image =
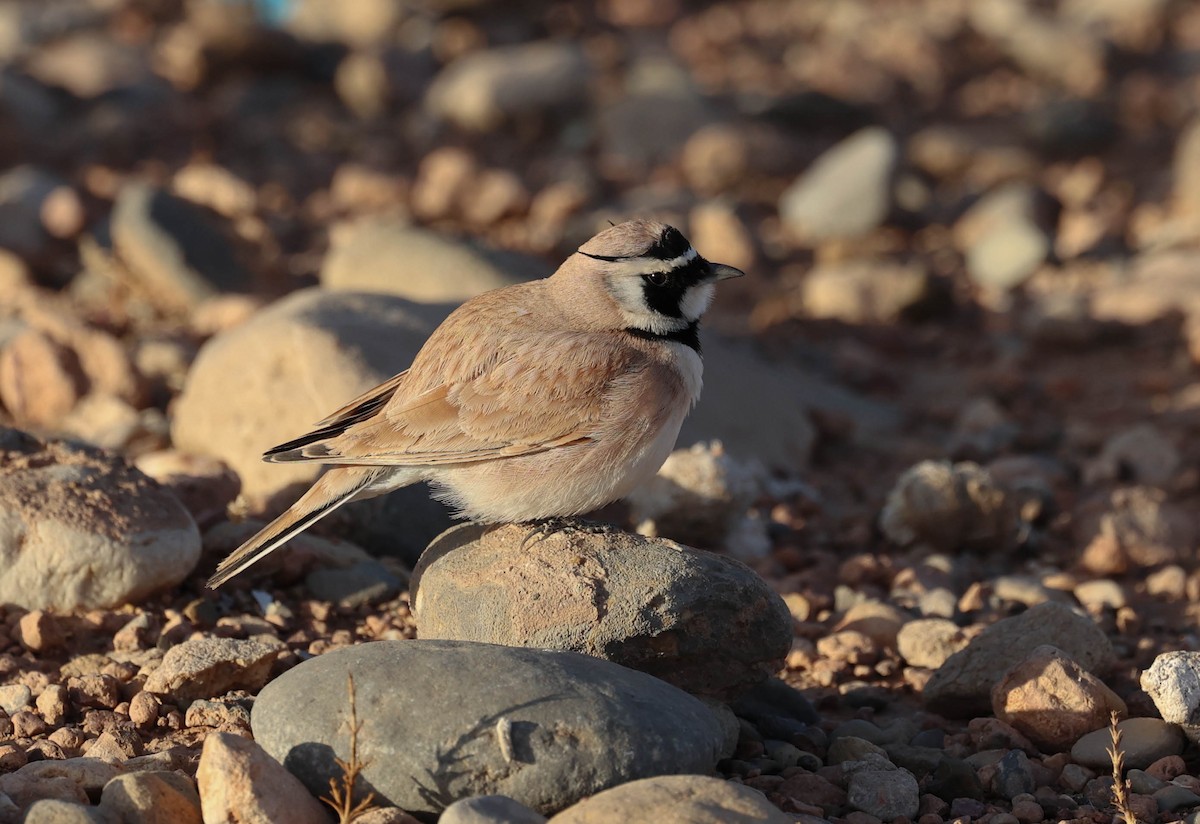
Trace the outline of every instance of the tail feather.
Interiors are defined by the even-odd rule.
[[[286,511],[257,533],[221,562],[207,584],[208,588],[215,589],[263,558],[294,536],[352,499],[374,480],[376,472],[335,468],[325,474],[299,499]]]

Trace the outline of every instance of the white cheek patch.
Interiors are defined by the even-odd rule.
[[[680,311],[684,318],[689,321],[698,320],[708,308],[714,296],[715,289],[712,284],[705,283],[692,287],[686,291],[680,303]]]

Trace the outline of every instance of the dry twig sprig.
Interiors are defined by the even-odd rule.
[[[335,761],[341,772],[340,778],[335,777],[329,780],[330,789],[328,797],[322,796],[320,800],[332,808],[338,816],[339,824],[350,824],[358,817],[372,808],[375,797],[374,792],[368,792],[358,803],[354,802],[355,788],[367,762],[360,759],[358,752],[358,739],[362,725],[357,716],[355,684],[351,673],[348,677],[349,730],[350,750],[348,761],[335,756]]]
[[[1122,733],[1118,725],[1119,717],[1117,711],[1112,711],[1110,717],[1110,732],[1111,744],[1107,750],[1112,766],[1112,777],[1113,783],[1112,792],[1114,805],[1118,813],[1124,820],[1126,824],[1138,824],[1138,820],[1130,805],[1129,791],[1130,787],[1129,781],[1124,777],[1124,752],[1122,742]]]

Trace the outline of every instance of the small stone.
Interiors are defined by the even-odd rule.
[[[935,297],[935,284],[928,270],[920,263],[894,264],[859,261],[820,263],[806,275],[801,288],[801,300],[804,312],[812,318],[833,319],[855,324],[892,324],[914,316]]]
[[[1014,288],[1030,277],[1052,252],[1054,241],[1052,228],[1057,218],[1058,204],[1038,189],[1027,183],[1008,183],[985,196],[966,213],[954,229],[960,243],[965,249],[967,270],[973,281],[985,289],[1001,292]]]
[[[140,613],[129,621],[113,635],[113,647],[115,651],[131,652],[148,648],[157,640],[158,633],[161,628],[157,617],[151,613]]]
[[[354,824],[421,824],[418,820],[397,807],[374,807],[354,817]],[[519,820],[516,824],[522,824]]]
[[[947,462],[925,461],[907,470],[889,493],[880,518],[880,526],[891,540],[902,546],[918,544],[949,552],[968,549],[1003,550],[1011,547],[1016,539],[1018,523],[1006,492],[996,484],[986,470],[973,463],[951,464]]]
[[[239,727],[246,729],[250,729],[250,713],[244,706],[235,702],[211,701],[203,699],[197,699],[188,706],[185,718],[185,724],[189,727],[207,726],[212,727],[230,728]]]
[[[236,218],[253,213],[257,203],[257,193],[250,184],[224,167],[204,162],[191,162],[175,173],[172,182],[173,193],[196,204],[207,207],[229,218]]]
[[[273,663],[283,650],[282,645],[265,643],[261,641],[203,637],[191,639],[168,650],[159,665],[146,680],[144,689],[149,692],[171,696],[176,703],[184,703],[199,699],[219,696],[233,689],[245,689],[255,693],[267,683]]]
[[[1194,117],[1177,134],[1172,172],[1172,209],[1181,216],[1194,218],[1200,215],[1200,118]]]
[[[1151,698],[1163,719],[1168,722],[1191,727],[1200,726],[1200,652],[1172,651],[1158,655],[1150,668],[1143,672],[1140,679],[1140,685]]]
[[[1085,483],[1094,484],[1106,481],[1129,480],[1150,486],[1162,486],[1169,482],[1181,465],[1182,458],[1177,447],[1154,427],[1148,424],[1139,424],[1114,435],[1107,440],[1099,456],[1085,469]]]
[[[115,250],[151,297],[170,309],[184,311],[193,309],[203,300],[220,292],[248,290],[252,277],[237,261],[227,233],[219,225],[215,217],[186,201],[142,183],[129,183],[122,189],[114,205],[111,230]]]
[[[682,149],[681,162],[685,176],[693,189],[702,194],[718,194],[734,188],[743,181],[750,166],[750,144],[740,129],[729,124],[714,124],[703,127],[690,136]],[[693,235],[699,235],[693,220]],[[730,265],[738,265],[734,260],[730,259]],[[727,260],[724,256],[716,260]]]
[[[806,802],[821,807],[827,815],[844,808],[847,798],[846,791],[821,775],[805,772],[799,772],[785,779],[784,783],[779,787],[778,792],[784,796],[802,799]]]
[[[1122,735],[1122,748],[1125,755],[1125,763],[1128,768],[1144,769],[1160,758],[1181,753],[1184,746],[1184,736],[1177,726],[1156,718],[1132,718],[1119,722],[1118,727]],[[1080,738],[1071,749],[1071,757],[1080,764],[1102,770],[1111,769],[1111,759],[1106,750],[1111,743],[1110,731],[1107,726],[1089,733]]]
[[[327,568],[314,570],[306,577],[306,585],[315,598],[339,604],[346,608],[350,608],[384,601],[398,593],[403,582],[378,561],[362,561],[345,568]]]
[[[890,821],[901,816],[915,818],[919,805],[920,789],[916,778],[905,770],[898,769],[884,770],[867,769],[855,771],[850,778],[847,793],[848,804],[883,821]]]
[[[888,604],[872,600],[866,600],[853,605],[842,617],[834,627],[833,632],[850,631],[862,632],[879,648],[896,648],[898,641],[898,635],[910,617],[901,610]]]
[[[34,803],[28,808],[22,821],[25,824],[100,824],[101,820],[85,805],[53,799],[43,799]]]
[[[297,824],[328,824],[327,810],[292,774],[254,742],[230,733],[215,732],[206,737],[196,773],[196,778],[204,821],[235,821],[250,824],[268,824],[272,822],[293,822]]]
[[[950,808],[950,817],[955,820],[970,819],[977,819],[981,817],[987,809],[986,805],[979,800],[969,797],[955,797],[952,802]]]
[[[438,824],[543,824],[547,821],[546,817],[506,796],[498,795],[465,798],[455,802],[446,808],[438,818]]]
[[[28,756],[24,748],[12,743],[2,743],[0,746],[0,774],[12,772],[24,766],[28,763]]]
[[[39,712],[48,724],[55,726],[62,724],[71,710],[68,688],[64,686],[51,684],[45,687],[37,699],[36,705]]]
[[[228,506],[236,499],[241,489],[241,482],[236,473],[222,461],[210,457],[182,453],[174,450],[160,450],[139,455],[134,462],[137,468],[169,490],[177,497],[200,527],[204,528],[225,518]],[[128,630],[122,629],[114,639],[114,644],[123,643],[145,644],[145,639],[152,636],[157,626],[157,619],[152,616],[138,616],[150,622],[144,625],[137,623],[138,618],[131,620]]]
[[[121,701],[120,682],[112,676],[104,674],[86,674],[68,677],[66,685],[71,703],[76,707],[86,707],[104,709],[114,709]]]
[[[1096,773],[1080,764],[1066,764],[1060,774],[1060,779],[1064,788],[1071,792],[1077,793],[1081,792],[1088,782],[1096,777]]]
[[[880,226],[891,210],[891,186],[899,151],[896,139],[884,128],[871,127],[852,134],[822,155],[784,192],[779,201],[779,212],[786,226],[799,237],[811,242],[859,237]]]
[[[119,821],[138,822],[142,824],[202,824],[200,797],[191,779],[179,773],[162,771],[143,771],[118,776],[104,786],[97,812]]]
[[[1162,781],[1168,782],[1182,775],[1187,774],[1187,765],[1180,756],[1172,755],[1157,760],[1146,768],[1147,774]]]
[[[581,48],[573,43],[544,41],[489,49],[469,54],[454,61],[440,73],[429,87],[425,102],[431,112],[465,129],[484,132],[492,131],[508,119],[545,114],[555,109],[575,107],[585,96],[584,91],[590,72],[590,66]]]
[[[121,763],[142,754],[142,743],[136,732],[126,728],[112,728],[104,731],[87,747],[86,752],[87,757],[113,763]]]
[[[0,793],[7,795],[18,807],[25,808],[38,799],[55,798],[84,804],[89,803],[89,798],[99,796],[102,789],[111,779],[122,772],[121,767],[95,758],[80,757],[63,760],[51,760],[33,761],[14,772],[0,775]]]
[[[469,195],[461,202],[461,214],[467,222],[476,226],[490,226],[506,218],[525,213],[529,209],[530,196],[520,178],[509,170],[487,169],[480,173],[474,181]]]
[[[351,52],[345,56],[337,66],[334,83],[338,96],[348,109],[361,119],[368,120],[378,117],[387,110],[393,91],[387,67],[379,55],[371,53]]]
[[[0,685],[0,708],[10,717],[30,707],[32,703],[32,693],[29,687],[23,684]]]
[[[763,824],[787,824],[793,817],[782,812],[757,790],[731,782],[700,775],[665,775],[629,782],[601,792],[571,806],[554,816],[555,824],[602,824],[621,821],[690,822],[713,821],[729,822],[740,820],[759,822]]]
[[[1126,606],[1128,602],[1123,587],[1118,583],[1110,579],[1097,579],[1081,582],[1072,590],[1075,597],[1089,612],[1098,613],[1107,609],[1116,610]]]
[[[833,765],[863,760],[869,755],[877,755],[886,759],[887,754],[883,747],[864,739],[848,735],[844,735],[832,741],[828,749],[825,760],[829,764]]]
[[[130,701],[129,710],[129,718],[136,725],[143,728],[152,727],[157,723],[162,705],[162,700],[158,695],[143,690],[134,695]]]
[[[1121,488],[1102,496],[1093,498],[1081,505],[1074,517],[1076,538],[1085,548],[1081,563],[1088,571],[1098,575],[1120,575],[1132,567],[1153,567],[1180,561],[1194,549],[1196,529],[1189,511],[1169,501],[1163,490],[1149,487],[1138,486]]]
[[[1135,769],[1131,769],[1126,772],[1126,779],[1129,783],[1129,787],[1132,792],[1145,795],[1150,795],[1166,786],[1166,782],[1150,775],[1146,771]]]
[[[1179,786],[1169,785],[1153,793],[1153,797],[1159,812],[1171,812],[1194,808],[1200,805],[1200,795],[1190,789]]]
[[[996,716],[1027,736],[1045,753],[1065,752],[1083,735],[1106,724],[1112,713],[1126,714],[1126,704],[1096,677],[1082,668],[1062,651],[1052,646],[1040,646],[1031,651],[1027,657],[1003,675],[991,691],[992,706]]]
[[[1006,671],[1023,660],[1037,647],[1046,644],[1056,646],[1088,672],[1105,673],[1115,659],[1111,644],[1103,631],[1090,620],[1058,602],[1051,601],[1032,607],[1022,614],[1001,620],[987,627],[963,649],[953,655],[938,669],[925,687],[924,696],[925,703],[943,713],[986,714],[991,708],[991,689]]]
[[[752,271],[757,257],[752,233],[733,206],[723,201],[706,201],[693,208],[689,216],[689,233],[696,247],[705,249],[705,254],[710,258],[746,271]]]
[[[952,621],[942,618],[929,618],[909,621],[900,628],[897,637],[897,648],[901,657],[911,666],[937,669],[953,654],[966,647],[968,640],[960,627]]]
[[[17,422],[40,427],[52,426],[64,417],[75,405],[83,393],[82,379],[77,361],[71,351],[35,329],[26,329],[0,348],[0,401]]]
[[[486,291],[507,286],[549,273],[542,262],[513,253],[507,253],[446,234],[415,226],[394,218],[371,216],[338,228],[333,234],[331,247],[321,267],[321,284],[324,289],[341,292],[376,292],[430,304],[457,304]],[[446,272],[455,272],[455,277],[445,277]]]
[[[1038,824],[1045,819],[1045,812],[1040,804],[1033,800],[1026,800],[1014,801],[1012,808],[1012,814],[1020,824]]]
[[[997,764],[997,769],[993,783],[994,791],[1002,797],[1010,800],[1019,795],[1031,793],[1037,786],[1030,760],[1022,750],[1010,750],[1000,760]]]
[[[698,444],[672,452],[654,477],[636,487],[627,498],[631,507],[631,518],[642,535],[668,538],[706,548],[718,548],[759,492],[765,471],[759,463],[737,460],[718,442]]]

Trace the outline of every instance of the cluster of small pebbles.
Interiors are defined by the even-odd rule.
[[[0,824],[330,823],[339,786],[361,824],[595,824],[618,821],[797,824],[1012,824],[1200,821],[1200,471],[1200,82],[1200,7],[1190,3],[981,0],[552,3],[326,0],[64,0],[0,6]],[[705,391],[660,476],[597,517],[616,526],[549,531],[459,524],[420,487],[347,506],[217,594],[202,585],[215,565],[316,478],[317,466],[262,464],[260,454],[401,369],[454,306],[485,290],[542,276],[608,221],[653,215],[680,227],[704,255],[752,273],[723,286],[704,329]]]

